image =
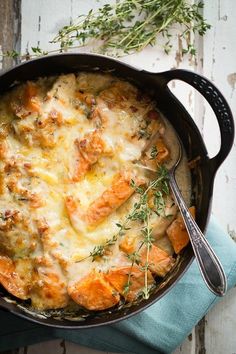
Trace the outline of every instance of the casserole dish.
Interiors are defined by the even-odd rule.
[[[203,232],[205,230],[209,214],[215,173],[220,165],[229,153],[233,142],[234,134],[233,118],[230,110],[223,96],[208,80],[194,73],[183,70],[174,70],[156,74],[136,69],[112,59],[103,56],[83,54],[63,54],[41,58],[22,64],[2,74],[0,78],[0,95],[21,82],[42,77],[84,71],[111,73],[132,83],[148,92],[155,100],[160,111],[171,123],[182,140],[188,159],[197,161],[192,175],[193,187],[193,201],[196,206],[197,222]],[[0,306],[27,319],[43,324],[66,328],[85,328],[113,323],[118,320],[124,319],[142,310],[162,297],[180,278],[193,260],[193,254],[190,244],[184,251],[178,264],[165,280],[160,283],[150,298],[139,303],[111,310],[102,311],[98,313],[87,313],[76,315],[76,313],[56,310],[50,311],[35,312],[28,308],[26,303],[16,300],[3,290],[1,290]],[[197,89],[210,103],[215,113],[219,124],[221,136],[221,147],[215,158],[209,159],[204,143],[198,130],[192,119],[181,104],[170,92],[166,84],[173,79],[179,79],[188,83]]]

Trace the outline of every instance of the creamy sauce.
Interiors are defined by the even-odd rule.
[[[112,248],[112,255],[93,261],[89,257],[95,246],[101,245],[118,232],[117,223],[121,224],[137,200],[137,194],[133,194],[120,206],[107,215],[103,221],[91,226],[84,219],[89,208],[112,184],[117,173],[131,170],[134,177],[142,178],[147,184],[153,177],[136,166],[133,162],[140,159],[142,151],[152,135],[161,125],[160,134],[170,152],[169,166],[176,159],[177,143],[175,132],[170,124],[157,110],[154,102],[147,98],[140,100],[137,89],[130,84],[108,75],[81,73],[77,75],[70,74],[48,79],[38,79],[28,90],[24,85],[18,87],[0,99],[0,117],[1,189],[0,210],[2,221],[0,228],[0,253],[9,257],[14,261],[27,257],[31,260],[34,269],[32,277],[33,288],[29,287],[29,296],[32,300],[33,306],[40,309],[66,306],[68,301],[53,303],[46,300],[42,289],[46,283],[51,285],[58,281],[49,276],[55,273],[65,290],[63,296],[67,297],[66,289],[95,269],[104,272],[117,265],[129,263],[121,254],[118,241]],[[177,210],[171,197],[166,206],[166,213],[170,216],[167,224],[165,217],[153,215],[151,220],[156,239],[155,244],[172,256],[173,249],[165,232],[168,225],[175,217]],[[85,159],[87,164],[88,158],[84,140],[91,139],[93,131],[97,131],[102,142],[102,153],[92,158],[97,160],[91,164],[82,177],[75,176],[78,163]],[[190,204],[191,188],[190,176],[185,153],[177,172],[177,180],[186,202]],[[73,197],[74,202],[79,203],[79,212],[69,215],[65,203],[67,197]],[[146,118],[147,114],[154,109],[160,115],[158,120]],[[133,222],[130,234],[138,234],[140,227],[138,223]],[[17,213],[19,219],[6,216],[6,210]],[[80,165],[76,174],[81,173]],[[4,225],[9,221],[9,226]]]

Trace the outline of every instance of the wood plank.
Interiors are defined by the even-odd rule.
[[[21,5],[21,0],[0,0],[0,29],[1,27],[0,36],[0,52],[4,53],[13,49],[20,53],[21,39],[21,17],[20,13]],[[10,67],[18,61],[8,57],[3,57],[1,61],[0,57],[0,69],[6,69]]]
[[[235,19],[236,13],[236,2],[229,0],[219,0],[215,2],[209,1],[205,1],[205,16],[213,26],[206,37],[204,37],[204,64],[203,73],[216,84],[230,104],[234,116],[236,112],[236,92],[235,88],[236,82],[236,25]],[[215,182],[213,202],[212,209],[220,223],[226,231],[230,231],[234,236],[236,229],[236,220],[234,210],[235,210],[236,190],[236,163],[236,147],[234,143],[233,149],[229,157],[218,171]],[[219,146],[219,135],[215,139],[216,120],[209,106],[205,105],[204,126],[204,134],[206,143],[210,150],[211,156]]]
[[[195,354],[195,329],[193,329],[193,330],[188,336],[184,342],[171,354]]]
[[[233,288],[227,296],[222,302],[218,303],[206,317],[205,339],[205,343],[206,353],[223,354],[236,354],[236,338],[235,334],[236,324],[236,288]]]
[[[12,352],[4,353],[7,354],[60,354],[77,354],[75,353],[84,354],[117,354],[115,353],[100,351],[96,350],[75,344],[61,339],[56,339],[58,340],[53,340],[46,342],[41,343],[34,345],[29,346],[24,348],[20,348],[17,353]]]
[[[236,2],[229,0],[219,0],[215,2],[209,1],[205,2],[205,10],[204,14],[209,20],[213,27],[204,39],[203,49],[204,51],[204,61],[203,72],[208,77],[218,86],[231,106],[233,112],[236,113],[236,98],[235,94],[236,72],[236,25],[235,21],[236,11]],[[222,353],[228,354],[236,353],[235,321],[236,315],[236,300],[235,302],[236,289],[233,289],[222,301],[214,307],[206,317],[204,345],[207,353],[221,354]],[[229,157],[218,171],[215,182],[213,203],[212,208],[213,212],[225,230],[230,231],[231,236],[235,236],[236,224],[236,220],[234,215],[236,195],[236,185],[235,181],[236,171],[236,148],[234,143],[233,149]],[[205,105],[204,124],[204,136],[212,156],[216,152],[219,145],[219,135],[214,138],[216,127],[215,119],[209,106]]]

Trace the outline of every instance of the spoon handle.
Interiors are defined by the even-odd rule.
[[[221,264],[210,245],[201,231],[197,224],[188,210],[175,179],[174,172],[169,170],[169,183],[174,196],[184,221],[192,246],[195,255],[203,278],[205,282],[208,287],[214,294],[218,296],[222,296],[225,294],[227,287],[227,282],[226,277]]]

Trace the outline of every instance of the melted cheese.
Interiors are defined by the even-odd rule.
[[[25,86],[19,86],[0,100],[0,124],[8,132],[0,138],[7,142],[7,156],[0,164],[0,169],[4,179],[1,193],[0,210],[3,220],[6,210],[17,211],[22,215],[22,221],[0,230],[0,241],[7,235],[0,248],[0,252],[8,255],[14,260],[26,255],[31,259],[34,266],[38,271],[36,279],[31,298],[37,295],[34,306],[41,309],[52,307],[52,303],[47,303],[40,289],[48,282],[39,274],[56,274],[62,284],[72,284],[85,276],[93,268],[106,270],[121,262],[119,256],[119,247],[114,247],[112,256],[104,262],[98,261],[92,262],[88,256],[95,246],[100,245],[117,233],[117,223],[121,223],[138,198],[134,193],[123,205],[112,212],[98,225],[89,227],[79,213],[70,218],[65,206],[65,199],[72,195],[75,201],[79,201],[82,215],[94,201],[111,185],[115,175],[121,171],[131,170],[148,182],[150,176],[134,166],[133,162],[139,159],[142,151],[148,140],[158,126],[157,122],[147,123],[145,116],[147,112],[155,108],[154,101],[137,99],[137,89],[129,84],[108,75],[82,73],[78,75],[70,74],[48,79],[40,79],[35,83],[37,87],[37,98],[40,107],[38,112],[32,112],[24,107],[24,116],[18,117],[16,111],[9,110],[9,102],[17,102],[18,107],[25,104],[21,96]],[[85,135],[98,130],[105,147],[95,164],[91,164],[81,180],[77,181],[72,180],[78,158],[78,149],[74,141],[83,141]],[[190,178],[185,156],[178,171],[178,179],[187,203],[190,199]],[[168,146],[171,150],[171,157],[175,160],[176,139],[174,131],[168,122],[162,117],[165,127],[165,138]],[[162,231],[160,243],[170,254],[173,250]],[[153,225],[157,229],[163,220],[154,216]],[[96,103],[87,102],[86,94],[92,95]],[[140,226],[133,223],[132,230],[138,232]],[[66,298],[64,294],[58,304],[66,304]]]

